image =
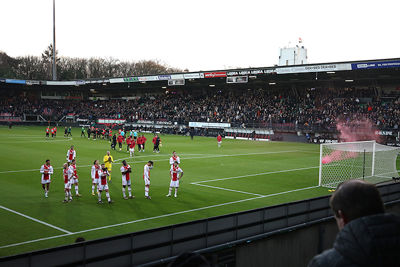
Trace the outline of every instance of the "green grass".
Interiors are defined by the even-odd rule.
[[[195,137],[193,141],[188,137],[174,136],[161,136],[163,146],[160,154],[154,154],[152,150],[151,135],[147,134],[148,141],[145,154],[136,152],[136,158],[127,160],[133,168],[133,191],[136,198],[131,200],[123,200],[121,189],[120,160],[114,164],[110,192],[113,204],[97,204],[97,197],[91,195],[90,168],[95,158],[101,160],[110,146],[107,141],[80,138],[80,129],[73,129],[73,139],[65,139],[60,128],[57,139],[44,139],[44,127],[15,127],[11,130],[5,127],[0,127],[0,144],[2,148],[0,170],[1,206],[10,209],[73,233],[69,234],[32,220],[4,209],[0,209],[1,222],[0,239],[0,256],[4,256],[73,243],[77,236],[82,236],[89,240],[179,223],[292,201],[329,194],[326,188],[304,188],[316,186],[318,182],[318,168],[310,168],[318,166],[319,156],[319,145],[278,142],[262,142],[231,140],[223,140],[222,148],[217,148],[216,138]],[[62,166],[65,160],[67,151],[72,143],[76,148],[79,179],[79,191],[83,196],[67,204],[62,203],[64,195],[63,191]],[[169,157],[174,149],[181,158],[181,167],[185,172],[177,198],[167,198],[169,183]],[[40,174],[38,170],[46,159],[51,159],[51,163],[55,170],[50,189],[49,197],[45,199],[40,183]],[[144,198],[143,165],[149,160],[155,161],[151,175],[150,201]],[[111,151],[115,161],[129,156],[126,152]],[[211,188],[190,183],[237,176],[237,178],[199,183]],[[113,227],[107,227],[116,224],[135,221],[140,221]],[[297,189],[305,189],[300,191],[286,192]],[[33,242],[15,245],[27,241]],[[295,171],[285,170],[302,169]]]

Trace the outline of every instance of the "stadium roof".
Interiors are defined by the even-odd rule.
[[[290,84],[307,84],[319,82],[338,83],[354,83],[370,85],[372,80],[377,81],[381,84],[387,81],[394,82],[400,82],[400,58],[394,58],[390,59],[364,60],[357,61],[324,63],[299,65],[263,67],[255,68],[235,69],[177,73],[156,75],[138,76],[114,78],[106,78],[66,81],[53,81],[21,80],[0,78],[0,87],[6,87],[20,85],[28,85],[36,87],[62,88],[69,87],[76,88],[77,85],[83,89],[93,88],[112,87],[113,89],[154,88],[163,88],[183,86],[197,86],[224,87],[228,84],[232,84],[254,86],[287,86]]]

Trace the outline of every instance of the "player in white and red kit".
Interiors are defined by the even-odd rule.
[[[149,196],[150,178],[150,171],[153,167],[153,162],[151,161],[147,161],[149,162],[145,165],[144,166],[144,172],[143,177],[145,184],[145,198],[150,199],[152,198]]]
[[[169,193],[165,196],[169,197],[171,196],[172,188],[175,188],[175,192],[174,197],[177,197],[177,194],[179,186],[179,180],[182,178],[183,174],[183,170],[178,166],[178,162],[176,160],[171,167],[170,171],[171,179],[169,190]]]
[[[131,176],[132,170],[130,164],[129,166],[125,160],[122,161],[123,167],[122,165],[120,169],[122,176],[122,187],[123,197],[124,199],[128,199],[126,196],[126,186],[128,186],[128,190],[129,198],[131,199],[135,197],[133,195],[132,197],[131,188],[131,181],[132,177]],[[131,141],[134,142],[134,140]]]
[[[98,160],[95,160],[93,165],[91,169],[92,187],[92,193],[93,197],[95,195],[94,191],[96,186],[98,187],[99,179],[99,174],[100,166]]]
[[[177,162],[179,166],[180,162],[180,160],[179,156],[176,155],[176,151],[174,151],[173,150],[172,155],[170,158],[169,162],[171,166],[171,168],[175,161],[176,162]]]
[[[65,198],[63,202],[66,203],[69,201],[72,201],[71,190],[71,185],[68,174],[68,163],[64,163],[63,168],[63,172],[64,186]]]
[[[217,139],[218,147],[221,147],[222,142],[222,138],[220,134],[217,136]]]
[[[99,173],[100,175],[99,183],[98,188],[99,192],[98,193],[98,202],[99,204],[103,203],[101,199],[101,195],[102,191],[105,191],[108,202],[109,203],[111,204],[112,202],[110,197],[108,185],[107,180],[107,178],[109,175],[108,169],[105,166],[105,164],[101,164],[101,168]]]
[[[42,187],[45,192],[45,196],[47,199],[48,195],[49,188],[51,181],[51,176],[53,173],[53,168],[50,164],[50,160],[48,158],[43,166],[42,164],[40,171],[41,175],[42,173],[41,180]]]
[[[76,151],[74,150],[74,146],[72,145],[70,149],[67,152],[67,158],[66,158],[68,163],[71,163],[72,161],[72,160],[76,159]]]
[[[79,197],[80,196],[78,188],[78,177],[76,169],[76,161],[77,160],[73,159],[70,166],[69,165],[68,175],[70,180],[71,186],[74,185],[75,185],[75,195]]]

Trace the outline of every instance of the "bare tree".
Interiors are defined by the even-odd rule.
[[[171,67],[157,60],[144,60],[136,62],[120,61],[114,58],[89,58],[91,59],[63,57],[59,58],[56,51],[57,70],[59,79],[64,80],[70,80],[94,78],[128,77],[132,76],[153,75],[177,72],[182,72],[182,70]],[[31,56],[26,56],[14,58],[10,57],[5,53],[0,52],[0,77],[27,79],[35,79],[44,80],[51,79],[52,75],[52,63],[53,51],[51,43],[42,54],[41,57]]]
[[[45,64],[46,69],[47,69],[46,73],[48,74],[48,79],[51,79],[52,77],[52,73],[53,55],[53,46],[51,43],[47,48],[42,54],[42,59]],[[58,50],[56,50],[56,65],[57,65],[60,59],[58,56]]]

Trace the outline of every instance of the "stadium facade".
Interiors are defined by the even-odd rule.
[[[366,89],[362,96],[356,99],[362,104],[367,104],[376,98],[383,102],[395,101],[400,96],[400,58],[387,59],[367,60],[284,66],[278,66],[240,69],[219,70],[140,76],[63,81],[23,80],[0,78],[0,90],[3,97],[19,94],[31,95],[34,99],[91,101],[120,99],[129,101],[145,95],[159,95],[167,93],[188,93],[201,94],[205,90],[219,92],[233,90],[246,96],[246,90],[253,91],[260,90],[296,94],[300,91],[317,89],[321,92],[334,88],[339,90],[347,88]],[[306,123],[288,122],[284,120],[275,123],[254,119],[250,121],[241,122],[225,120],[210,121],[206,119],[202,120],[189,118],[185,120],[136,118],[94,118],[92,122],[87,118],[83,118],[73,113],[67,114],[61,118],[45,118],[28,114],[17,116],[4,111],[0,116],[0,122],[24,123],[36,121],[46,122],[52,120],[62,124],[71,123],[86,125],[93,123],[106,124],[121,124],[125,123],[127,127],[147,127],[155,131],[176,132],[184,133],[189,131],[184,129],[190,127],[201,129],[197,133],[208,135],[215,135],[220,132],[232,138],[248,138],[255,137],[260,140],[273,140],[327,142],[337,142],[336,127],[320,127]],[[399,145],[398,121],[389,125],[381,124],[376,130],[376,134],[382,136],[382,143],[393,145]]]

